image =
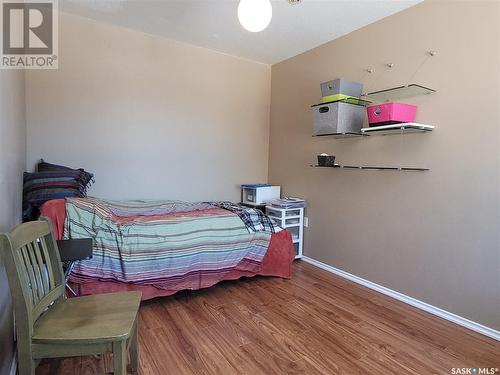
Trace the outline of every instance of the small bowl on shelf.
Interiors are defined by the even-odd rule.
[[[318,166],[323,167],[334,167],[335,165],[335,157],[334,155],[330,155],[320,154],[322,155],[317,155],[318,162]]]

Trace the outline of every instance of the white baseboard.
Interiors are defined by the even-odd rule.
[[[10,370],[9,375],[16,375],[17,371],[17,356],[15,353],[14,356],[13,356]]]
[[[437,316],[484,335],[494,339],[500,342],[500,332],[494,329],[480,324],[442,309],[429,304],[388,288],[362,278],[321,262],[303,255],[302,260],[303,261],[313,265],[371,289],[398,300]]]

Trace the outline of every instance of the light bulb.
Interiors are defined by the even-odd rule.
[[[272,6],[270,0],[240,0],[238,7],[238,18],[242,27],[251,32],[259,32],[265,29],[270,23],[272,16]]]

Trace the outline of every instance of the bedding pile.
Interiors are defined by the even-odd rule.
[[[23,222],[30,221],[38,219],[40,207],[46,202],[50,200],[71,197],[87,197],[87,190],[93,181],[93,174],[88,172],[83,169],[75,169],[60,165],[48,163],[41,159],[37,165],[37,172],[31,173],[25,172],[23,176]]]
[[[223,201],[219,202],[210,202],[211,205],[228,210],[238,215],[245,224],[250,233],[254,232],[267,231],[273,233],[277,232],[282,229],[274,223],[272,219],[261,211],[257,209],[243,206],[227,201]]]
[[[254,230],[249,229],[236,213],[215,206],[209,203],[189,203],[174,201],[153,202],[149,201],[129,201],[123,202],[105,201],[92,198],[66,198],[66,218],[64,226],[64,238],[94,238],[93,258],[75,263],[70,280],[77,283],[83,283],[98,280],[150,285],[163,289],[173,290],[194,289],[210,286],[223,279],[225,275],[235,271],[259,272],[274,230],[274,225],[267,223],[265,228],[253,223]]]

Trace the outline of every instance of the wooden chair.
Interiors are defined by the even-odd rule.
[[[103,294],[67,299],[65,295],[65,285],[60,257],[48,220],[44,220],[22,224],[18,226],[8,234],[0,234],[0,249],[3,256],[13,300],[16,322],[19,375],[34,375],[36,367],[40,359],[100,354],[112,351],[114,359],[114,374],[122,375],[127,373],[127,347],[130,351],[130,360],[132,371],[136,371],[138,364],[137,325],[137,315],[141,298],[141,292],[126,292]]]

